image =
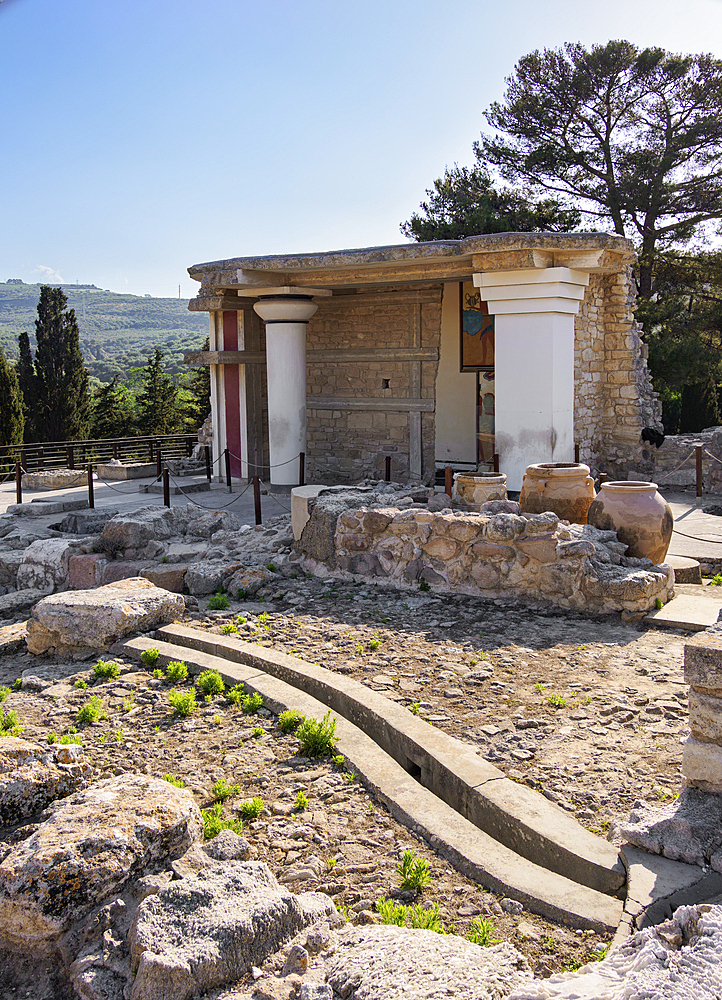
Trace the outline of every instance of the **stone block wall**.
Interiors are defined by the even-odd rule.
[[[666,602],[672,595],[673,573],[667,566],[652,566],[650,561],[624,557],[625,545],[618,540],[615,532],[562,522],[551,512],[535,515],[462,513],[448,509],[437,512],[415,503],[411,508],[357,506],[349,496],[347,509],[343,510],[343,493],[331,498],[320,496],[309,503],[310,517],[298,543],[307,569],[320,575],[369,580],[401,589],[415,589],[423,579],[434,590],[492,597],[504,596],[594,612],[623,611],[633,614],[650,610],[658,598]]]
[[[716,625],[704,631],[684,645],[684,677],[689,686],[689,722],[691,733],[684,746],[682,771],[688,783],[709,792],[722,793],[722,626]]]
[[[654,465],[652,478],[662,487],[686,486],[693,487],[696,483],[696,474],[695,445],[700,442],[703,447],[703,491],[715,494],[722,494],[722,427],[708,428],[696,434],[684,434],[667,436],[660,448],[648,445]]]
[[[320,362],[307,355],[307,393],[310,398],[307,413],[307,480],[324,483],[384,475],[384,455],[392,455],[392,476],[397,479],[410,478],[411,423],[418,415],[392,409],[348,409],[345,402],[364,397],[389,401],[392,408],[394,399],[434,398],[438,361],[377,360]],[[442,285],[431,285],[417,288],[397,288],[336,292],[333,298],[319,301],[319,309],[307,327],[307,350],[370,350],[408,348],[440,348]],[[421,430],[422,476],[430,481],[435,471],[433,411],[420,414]],[[338,400],[338,408],[315,408],[311,399],[318,396]]]
[[[575,439],[580,445],[580,458],[595,471],[605,471],[612,478],[626,478],[629,468],[650,472],[654,464],[648,446],[641,441],[641,430],[646,427],[661,429],[661,404],[653,388],[646,360],[646,347],[641,340],[642,330],[633,317],[635,291],[631,268],[627,267],[615,274],[593,274],[575,323]]]

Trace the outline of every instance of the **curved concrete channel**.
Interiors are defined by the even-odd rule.
[[[391,700],[352,679],[284,653],[180,625],[159,628],[156,641],[141,637],[118,644],[113,650],[138,660],[143,650],[155,645],[160,651],[162,664],[183,658],[192,673],[215,667],[229,684],[244,683],[249,690],[260,693],[274,713],[289,707],[320,719],[329,708],[338,715],[339,748],[365,784],[386,804],[394,817],[423,838],[465,874],[486,887],[521,901],[528,909],[572,926],[606,932],[616,929],[622,916],[625,869],[614,847],[584,829],[575,820],[537,792],[508,780],[503,773],[479,757],[473,748],[435,728]]]

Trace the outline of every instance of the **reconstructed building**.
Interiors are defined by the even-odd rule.
[[[434,480],[437,467],[452,465],[457,469],[491,468],[494,454],[511,490],[520,489],[524,468],[532,462],[573,462],[577,444],[581,460],[616,477],[649,466],[642,428],[660,426],[660,408],[648,374],[645,348],[633,316],[632,244],[622,237],[594,233],[485,235],[463,239],[333,252],[232,259],[194,265],[188,273],[202,284],[189,309],[209,312],[210,351],[185,354],[188,365],[210,365],[214,456],[229,448],[234,476],[260,475],[278,489],[299,484],[299,453],[304,452],[307,482],[338,482],[383,477],[386,456],[392,456],[392,478]]]

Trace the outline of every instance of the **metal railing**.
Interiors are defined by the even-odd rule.
[[[197,433],[78,440],[72,441],[30,443],[0,447],[0,471],[9,471],[19,461],[26,472],[36,472],[61,468],[85,468],[88,463],[104,464],[115,458],[122,462],[156,462],[159,450],[165,459],[178,459],[190,456],[197,441]]]

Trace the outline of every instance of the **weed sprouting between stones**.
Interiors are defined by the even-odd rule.
[[[286,733],[295,732],[305,719],[304,715],[293,709],[288,709],[280,713],[278,717],[278,725],[282,732]]]
[[[6,700],[10,693],[10,689],[3,685],[0,689],[0,703],[2,703]]]
[[[185,787],[185,782],[181,779],[169,773],[165,773],[161,779],[176,787],[181,788]]]
[[[208,809],[201,809],[201,813],[204,823],[204,835],[206,840],[209,840],[216,836],[224,829],[230,829],[240,835],[243,830],[243,823],[241,819],[231,820],[223,820],[222,815],[223,807],[221,802],[215,802],[213,806]]]
[[[296,730],[295,734],[305,755],[309,757],[317,757],[332,754],[339,737],[335,735],[337,720],[328,710],[321,721],[313,718],[304,718]]]
[[[108,718],[103,702],[98,696],[93,695],[89,700],[79,711],[77,717],[78,724],[90,724]]]
[[[119,675],[120,671],[120,667],[117,663],[110,661],[98,660],[93,669],[93,674],[96,679],[116,679]]]
[[[206,698],[224,694],[225,685],[218,670],[216,669],[210,669],[200,673],[196,680],[196,687]]]
[[[184,661],[171,661],[167,664],[165,677],[167,682],[175,684],[184,682],[188,676],[188,669]]]
[[[470,928],[467,937],[473,943],[483,947],[487,947],[499,943],[500,939],[493,937],[497,932],[495,926],[490,918],[473,918],[470,923]]]
[[[85,690],[89,687],[88,682],[83,679],[79,679],[74,682],[74,687],[81,690]]]
[[[417,856],[413,849],[404,850],[400,863],[396,867],[396,871],[401,880],[400,889],[420,891],[432,881],[428,862],[424,858]]]
[[[263,799],[259,797],[254,797],[243,802],[239,805],[238,810],[242,817],[246,820],[253,820],[258,818],[263,810],[265,804]]]
[[[565,697],[557,693],[553,693],[546,698],[547,705],[548,704],[555,709],[567,707],[567,701]]]
[[[183,718],[187,717],[194,713],[197,709],[195,690],[193,689],[187,692],[180,692],[174,688],[169,691],[169,702],[175,714]]]
[[[228,607],[230,602],[228,596],[220,590],[219,590],[207,600],[207,608],[210,610],[224,610]]]
[[[241,791],[240,784],[229,785],[225,778],[219,778],[213,785],[211,790],[215,801],[221,803],[232,797],[239,795]]]
[[[17,714],[14,710],[6,711],[0,708],[0,735],[7,736],[20,736],[24,728]]]
[[[263,697],[258,693],[250,694],[246,693],[245,688],[243,684],[238,684],[229,689],[226,693],[226,697],[231,704],[241,708],[245,714],[254,714],[260,710],[263,706]]]
[[[160,652],[158,648],[152,647],[142,651],[140,658],[143,664],[150,667],[154,666],[157,662],[160,656]]]
[[[300,790],[295,797],[293,809],[296,812],[303,812],[309,806],[309,801],[304,792]]]

